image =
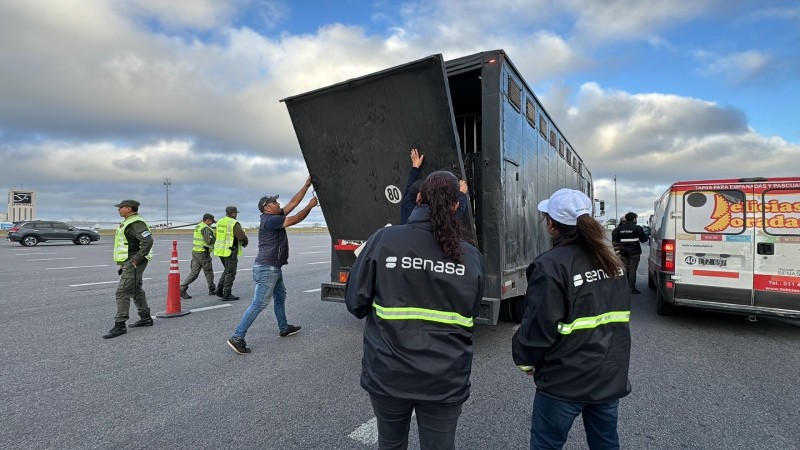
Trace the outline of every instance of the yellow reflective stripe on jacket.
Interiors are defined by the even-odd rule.
[[[473,327],[473,319],[466,317],[454,312],[441,311],[414,307],[384,307],[373,302],[373,306],[378,316],[385,320],[422,320],[441,323],[461,325],[467,327]]]
[[[571,334],[574,330],[588,329],[592,329],[604,324],[615,323],[626,323],[630,321],[630,311],[614,311],[592,317],[585,317],[579,318],[568,324],[558,322],[558,333],[566,335]]]

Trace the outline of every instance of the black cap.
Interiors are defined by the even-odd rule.
[[[131,199],[127,200],[124,200],[114,206],[118,208],[125,207],[137,208],[140,206],[140,202],[139,202],[135,200],[129,200]]]
[[[278,195],[273,195],[275,196],[265,196],[260,199],[258,203],[258,208],[259,212],[263,212],[263,209],[265,205],[276,202],[279,197]]]
[[[205,213],[202,220],[205,221],[210,219],[213,222],[211,223],[216,222],[214,217],[213,215],[209,213]]]
[[[229,206],[227,207],[226,208],[226,214],[237,213],[238,213],[238,210],[236,206]]]

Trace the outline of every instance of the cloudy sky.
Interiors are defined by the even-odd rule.
[[[205,210],[221,216],[226,204],[239,205],[244,223],[257,222],[256,200],[264,194],[280,194],[285,201],[300,188],[308,174],[286,109],[280,99],[440,52],[448,60],[490,49],[504,49],[593,173],[597,197],[606,199],[610,216],[630,210],[649,215],[653,202],[672,181],[710,178],[800,176],[800,3],[787,0],[493,0],[317,0],[2,0],[0,10],[0,188],[36,190],[39,218],[79,221],[118,221],[114,203],[127,197],[142,201],[142,214],[152,222],[166,219],[166,178],[171,179],[169,213],[171,222],[196,221]],[[318,208],[308,221],[322,220]],[[618,205],[614,205],[614,175]]]

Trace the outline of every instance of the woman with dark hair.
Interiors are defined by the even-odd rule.
[[[617,426],[619,399],[629,394],[631,389],[628,377],[631,343],[629,326],[630,312],[630,295],[621,262],[612,249],[602,226],[591,217],[592,201],[582,192],[563,188],[537,206],[545,215],[553,248],[538,256],[528,269],[529,284],[525,297],[526,308],[521,325],[512,340],[513,359],[519,368],[535,378],[536,390],[533,404],[530,449],[561,449],[576,416],[582,414],[588,444],[591,449],[619,449]]]
[[[357,319],[365,317],[361,385],[369,394],[377,420],[380,449],[407,449],[411,413],[416,411],[421,449],[454,449],[455,433],[463,402],[469,397],[472,356],[473,319],[479,312],[484,284],[484,260],[478,249],[460,239],[461,226],[455,215],[458,205],[459,180],[450,172],[439,171],[428,176],[421,185],[417,199],[418,207],[414,209],[406,225],[381,228],[370,237],[352,267],[345,293],[347,308]]]

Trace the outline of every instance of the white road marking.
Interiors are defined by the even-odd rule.
[[[313,251],[311,252],[301,252],[298,254],[315,254],[326,253],[328,252],[322,251]]]
[[[76,259],[73,257],[64,257],[62,258],[50,258],[34,259],[26,260],[26,262],[35,261],[42,261],[61,260],[69,260]]]
[[[101,267],[107,267],[111,265],[106,264],[102,264],[100,265],[80,266],[63,267],[47,268],[43,269],[46,270],[53,270],[72,269],[88,268]]]
[[[14,255],[18,256],[39,255],[54,254],[56,254],[56,252],[38,252],[37,253],[33,253],[17,254]]]
[[[314,262],[306,263],[310,265],[319,264],[328,264],[331,262],[329,261],[321,261],[319,262]]]
[[[309,290],[301,291],[305,293],[317,292],[321,291],[321,288],[318,288]]]
[[[374,416],[373,418],[361,425],[348,435],[349,438],[367,445],[374,445],[378,443],[377,419]]]
[[[374,445],[378,443],[378,438],[377,419],[374,417],[361,425],[347,436],[352,439],[367,445]],[[414,426],[415,422],[415,412],[412,412],[411,419],[411,426]]]
[[[81,284],[69,285],[69,287],[77,287],[95,285],[118,283],[119,283],[119,279],[114,281],[99,282],[93,283],[87,283]],[[153,278],[144,278],[141,280],[150,280]]]
[[[223,304],[205,307],[190,309],[191,312],[196,312],[215,309],[227,307],[229,307],[233,305],[229,303],[225,304]]]

